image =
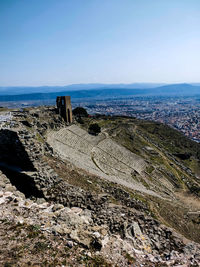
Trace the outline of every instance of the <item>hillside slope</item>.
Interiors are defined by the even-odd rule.
[[[0,136],[0,187],[1,223],[0,232],[3,246],[7,245],[12,254],[3,248],[0,252],[0,264],[8,266],[26,266],[36,263],[41,267],[48,262],[57,266],[130,266],[130,264],[137,266],[175,266],[179,264],[188,264],[188,266],[197,266],[200,262],[199,246],[200,238],[200,204],[199,191],[200,185],[199,174],[200,166],[199,162],[200,146],[167,126],[153,122],[137,120],[133,118],[100,116],[91,118],[85,118],[80,126],[76,121],[71,125],[66,125],[53,108],[30,108],[22,111],[13,111],[11,120],[1,125]],[[89,135],[87,131],[89,125],[96,122],[101,126],[102,132],[97,136]],[[7,230],[10,234],[6,235]]]

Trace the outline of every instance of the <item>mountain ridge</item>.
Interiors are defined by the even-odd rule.
[[[59,86],[0,86],[0,95],[14,95],[23,94],[27,92],[25,91],[30,91],[30,93],[41,93],[45,91],[47,93],[64,90],[89,90],[105,88],[117,88],[115,87],[121,88],[134,89],[155,88],[165,84],[163,83],[134,83],[126,84],[122,83],[118,84],[114,84],[94,83],[91,83],[87,84],[75,84]]]
[[[46,93],[38,93],[14,95],[0,95],[0,102],[13,101],[36,100],[44,100],[55,99],[57,95],[69,95],[74,98],[88,98],[92,99],[99,98],[103,99],[104,98],[130,96],[141,95],[141,96],[145,95],[154,96],[189,96],[200,95],[200,86],[196,86],[189,84],[173,84],[169,85],[166,85],[154,88],[138,89],[116,88],[105,88],[90,90],[88,90],[62,91]]]

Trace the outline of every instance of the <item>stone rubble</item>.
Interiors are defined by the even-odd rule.
[[[63,121],[56,117],[52,123],[41,123],[36,121],[40,114],[35,111],[31,114],[33,121],[29,123],[29,127],[36,127],[37,131],[29,132],[24,125],[11,129],[16,132],[19,141],[23,146],[35,171],[23,171],[36,186],[42,197],[30,199],[26,197],[11,184],[9,179],[0,171],[0,218],[12,221],[16,223],[32,225],[39,225],[41,230],[52,235],[59,235],[66,238],[66,246],[71,247],[77,244],[87,249],[89,253],[94,250],[97,255],[101,255],[110,262],[123,266],[129,265],[125,259],[126,254],[135,259],[138,263],[149,262],[149,264],[160,263],[170,266],[196,266],[200,265],[200,245],[189,241],[185,242],[182,237],[171,229],[161,224],[156,220],[145,214],[145,208],[141,203],[129,199],[129,194],[118,188],[112,188],[112,194],[119,198],[123,205],[116,205],[109,202],[109,194],[96,194],[88,192],[64,182],[47,163],[43,158],[44,154],[56,157],[52,149],[46,142],[42,134],[48,127],[56,128],[63,127]]]
[[[49,233],[53,235],[58,235],[65,236],[67,246],[72,247],[74,242],[79,244],[89,250],[94,248],[96,251],[110,261],[114,261],[121,266],[127,266],[122,264],[125,252],[132,257],[137,257],[138,261],[148,261],[154,263],[167,263],[168,266],[179,266],[173,263],[186,264],[186,265],[192,262],[196,264],[200,264],[200,247],[196,244],[192,242],[186,245],[182,242],[181,237],[165,226],[160,224],[153,219],[144,215],[140,212],[134,211],[127,211],[117,206],[108,205],[107,208],[101,209],[97,213],[92,210],[84,209],[77,207],[66,207],[61,204],[55,204],[52,202],[47,202],[43,199],[38,199],[35,201],[25,198],[25,196],[9,183],[9,179],[1,173],[0,178],[1,185],[0,192],[0,216],[1,220],[7,219],[16,223],[32,225],[39,225],[41,230]]]

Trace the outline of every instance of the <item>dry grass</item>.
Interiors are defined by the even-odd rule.
[[[174,229],[188,239],[199,243],[200,241],[200,224],[193,222],[192,220],[187,214],[189,210],[187,206],[182,202],[176,202],[178,201],[170,202],[165,200],[157,199],[151,197],[152,202],[151,203],[151,207],[152,211],[160,222]]]
[[[91,252],[91,257],[87,256],[88,251],[77,245],[70,248],[66,246],[66,239],[59,236],[54,236],[50,234],[45,233],[45,235],[35,226],[29,226],[25,224],[16,224],[11,221],[7,221],[3,220],[5,221],[0,221],[0,266],[9,267],[25,267],[30,266],[55,267],[68,266],[74,267],[79,266],[108,267],[113,266],[100,256],[97,256]]]

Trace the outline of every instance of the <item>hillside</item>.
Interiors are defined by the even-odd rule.
[[[12,111],[12,119],[1,124],[0,137],[0,206],[1,223],[0,232],[1,237],[0,266],[32,266],[36,264],[40,266],[142,266],[177,266],[183,264],[190,266],[198,266],[200,260],[200,145],[190,140],[177,131],[165,125],[149,121],[142,121],[134,118],[101,116],[89,118],[84,118],[81,125],[74,119],[73,125],[67,125],[56,113],[54,108],[41,107]],[[101,133],[96,136],[88,134],[88,126],[96,121],[101,127]]]

